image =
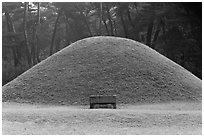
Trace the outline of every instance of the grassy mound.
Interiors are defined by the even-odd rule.
[[[176,100],[180,101],[201,100],[202,90],[202,81],[196,77],[185,69],[145,45],[132,40],[114,37],[104,37],[94,37],[81,40],[74,43],[43,61],[4,86],[2,95],[3,101],[28,102],[58,104],[65,104],[69,105],[74,104],[89,104],[89,96],[93,94],[117,94],[117,103],[127,103],[132,104],[140,102],[141,103],[145,103],[162,102]]]

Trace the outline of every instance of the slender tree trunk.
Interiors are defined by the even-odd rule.
[[[106,2],[106,10],[108,17],[111,31],[111,36],[114,36],[114,32],[113,27],[112,19],[110,15],[109,8]]]
[[[35,24],[33,24],[33,38],[32,36],[33,41],[31,49],[31,53],[33,64],[34,66],[36,63],[36,31]]]
[[[76,31],[73,30],[73,28],[74,28],[68,20],[68,18],[65,14],[64,17],[64,18],[66,25],[66,31],[68,36],[68,28],[70,28],[70,29],[72,32],[72,33],[77,35]],[[68,26],[69,26],[70,27],[68,27]]]
[[[32,14],[30,11],[30,15],[32,22],[32,38],[31,51],[31,55],[32,65],[35,65],[36,63],[36,29],[37,25],[35,24],[36,22],[35,18],[33,18]]]
[[[40,59],[40,53],[39,55],[40,51],[39,53],[40,49],[39,48],[40,46],[39,39],[38,35],[36,35],[37,45],[38,45],[36,50],[37,58],[37,60],[38,64],[41,60]]]
[[[66,28],[67,30],[66,30],[68,33],[68,28],[70,29],[72,33],[76,36],[79,36],[74,38],[77,38],[75,40],[79,39],[80,35],[81,37],[80,31],[76,31],[75,26],[72,25],[69,21],[67,16],[65,15],[64,14],[64,19],[66,23]],[[69,26],[70,27],[68,27],[68,26]],[[67,33],[67,35],[68,35],[68,34]]]
[[[10,22],[9,18],[10,20],[10,16],[8,12],[6,11],[5,10],[5,15],[7,24],[7,28],[8,32],[11,32],[11,27]]]
[[[34,18],[33,21],[34,19],[33,24],[33,40],[31,53],[33,64],[34,65],[41,60],[39,58],[39,54],[38,43],[39,43],[38,40],[40,39],[37,39],[38,28],[40,23],[40,3],[38,2],[37,19],[35,20]],[[31,16],[32,18],[32,15]]]
[[[55,22],[55,25],[52,37],[50,49],[50,57],[53,53],[53,49],[55,37],[57,29],[57,25],[60,17],[63,10],[63,7],[62,7],[59,12],[57,18]]]
[[[39,40],[37,36],[39,28],[40,22],[40,2],[38,2],[38,6],[37,15],[37,24],[36,37],[36,56],[37,62],[40,62],[39,51]]]
[[[93,25],[93,28],[94,28],[96,35],[102,35],[100,33],[101,30],[100,30],[100,26],[99,26],[99,29],[98,29],[96,24],[98,24],[98,21],[96,20],[94,22],[95,25]],[[99,25],[100,25],[100,24]]]
[[[69,44],[71,40],[69,38],[69,30],[70,28],[72,32],[72,28],[70,26],[65,14],[64,15],[64,20],[66,31],[66,45],[70,45]],[[73,34],[75,33],[74,31]]]
[[[139,37],[139,32],[137,32],[136,27],[133,22],[132,18],[131,17],[129,9],[127,9],[127,16],[130,23],[134,31],[135,35],[134,34],[134,39],[139,41],[140,40]]]
[[[165,18],[164,20],[163,18],[161,23],[163,35],[165,35],[166,31],[165,30]],[[167,41],[165,37],[164,39],[164,43],[167,44]]]
[[[125,24],[124,18],[123,17],[123,13],[120,9],[119,7],[119,14],[121,22],[123,27],[124,33],[126,38],[128,38],[128,33],[127,28]],[[118,3],[118,4],[120,8],[120,3]]]
[[[140,38],[142,42],[146,43],[145,42],[145,38],[144,34],[140,34],[140,37],[142,38]]]
[[[160,30],[161,24],[162,21],[160,21],[157,26],[156,31],[154,35],[153,43],[155,43],[157,40],[159,33],[161,29]]]
[[[103,20],[103,22],[105,26],[107,34],[108,36],[109,34],[109,32],[108,27],[105,20]]]
[[[161,23],[163,34],[165,34],[165,23],[163,19]]]
[[[6,19],[7,23],[7,27],[9,32],[12,32],[17,33],[15,31],[15,27],[13,22],[9,14],[9,12],[7,8],[8,7],[3,6],[3,8],[5,12]]]
[[[17,53],[15,52],[17,52],[15,47],[12,47],[12,51],[14,59],[14,65],[16,68],[19,63],[17,56]]]
[[[12,52],[14,61],[14,65],[16,68],[19,63],[19,61],[17,57],[17,51],[16,47],[11,47]],[[5,16],[9,16],[9,17],[10,18],[6,17],[7,19],[8,20],[7,23],[7,27],[9,32],[14,32],[15,34],[15,29],[11,29],[13,28],[11,27],[13,22],[12,22],[9,14],[7,12],[7,15]],[[15,40],[13,38],[9,38],[9,40],[14,42]]]
[[[68,37],[69,33],[68,20],[66,19],[66,15],[64,15],[64,19],[66,31],[66,37]]]
[[[135,26],[134,22],[138,22],[138,18],[137,18],[139,14],[138,9],[138,3],[136,2],[132,3],[134,4],[134,8],[136,9],[136,16],[135,16],[133,20],[132,18],[132,23],[134,24],[135,28],[136,35],[135,36],[135,40],[140,41],[142,40],[139,33],[141,33],[137,31],[138,29],[137,23]]]
[[[82,17],[83,18],[89,32],[90,36],[93,36],[88,22],[86,18],[86,17],[78,6],[79,5],[75,4],[75,9],[76,7],[77,11],[78,9]]]
[[[61,42],[60,37],[57,37],[55,41],[56,45],[55,43],[56,47],[55,45],[55,50],[56,52],[60,50],[60,40]],[[61,36],[60,33],[59,36]],[[59,32],[58,31],[58,33],[59,33]]]
[[[27,32],[27,12],[28,4],[26,1],[24,4],[24,23],[23,21],[24,27],[24,34],[25,42],[25,46],[27,57],[27,59],[29,67],[31,67],[31,58],[29,50],[29,46]]]
[[[103,11],[102,6],[102,2],[100,2],[100,24],[99,35],[103,34],[102,33],[101,30],[102,32],[102,22],[103,18],[102,20],[103,16]]]
[[[151,48],[151,41],[152,35],[153,25],[153,21],[151,21],[148,26],[147,34],[146,39],[146,45],[150,46]]]
[[[153,38],[153,42],[152,42],[151,46],[154,50],[155,46],[156,43],[154,42],[156,42],[158,37],[161,30],[162,21],[161,19],[157,26],[156,31]]]
[[[124,21],[123,15],[124,14],[120,13],[120,18],[124,31],[125,37],[128,38],[128,33],[127,28]]]
[[[38,6],[37,15],[37,25],[41,24],[40,23],[40,2],[38,2]]]
[[[11,18],[7,9],[7,7],[3,6],[4,12],[5,10],[5,15],[6,19],[8,32],[12,32],[15,33],[15,29],[14,24]],[[17,57],[17,51],[15,47],[13,47],[11,48],[12,52],[14,61],[14,65],[16,68],[19,62],[18,58]],[[16,41],[12,38],[9,38],[10,41]]]
[[[118,33],[117,32],[116,22],[114,20],[113,22],[115,35],[116,37]]]
[[[132,20],[129,9],[127,9],[127,16],[130,23],[133,29],[135,30],[135,27],[132,21]]]

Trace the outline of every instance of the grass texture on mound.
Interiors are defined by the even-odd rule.
[[[69,105],[74,104],[89,104],[89,96],[93,94],[108,95],[117,94],[117,102],[123,104],[145,103],[162,102],[176,100],[180,101],[201,100],[202,88],[202,84],[201,80],[182,67],[145,45],[135,41],[123,38],[103,36],[99,37],[93,37],[84,39],[76,42],[56,53],[27,71],[6,85],[2,87],[3,94],[2,92],[3,101],[13,101],[18,102],[23,101],[27,102],[57,104],[65,104]]]

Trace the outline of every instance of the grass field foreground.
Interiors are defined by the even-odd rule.
[[[11,103],[3,103],[3,120],[2,124],[3,134],[33,135],[64,135],[79,134],[106,135],[129,135],[133,134],[135,135],[139,134],[146,135],[156,135],[160,134],[165,135],[171,134],[170,135],[202,135],[202,118],[201,103],[189,102],[172,102],[170,103],[164,103],[137,105],[119,105],[117,109],[88,109],[88,106],[61,106],[39,105],[34,105]]]

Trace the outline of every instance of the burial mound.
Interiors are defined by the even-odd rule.
[[[99,37],[93,37],[84,39],[76,42],[56,53],[27,71],[9,83],[3,86],[2,91],[2,95],[3,101],[25,102],[36,103],[78,105],[84,105],[89,103],[89,96],[98,94],[103,95],[117,95],[117,103],[122,104],[148,103],[172,101],[187,101],[191,100],[200,101],[202,96],[202,84],[201,80],[185,69],[147,46],[138,42],[128,39],[115,37],[101,36]]]

